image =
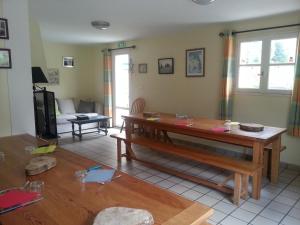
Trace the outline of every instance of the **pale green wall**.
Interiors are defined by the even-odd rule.
[[[188,32],[171,34],[153,38],[149,38],[128,42],[127,45],[134,44],[138,47],[130,52],[134,65],[134,72],[130,77],[131,91],[130,95],[131,101],[135,98],[141,96],[146,99],[148,110],[185,113],[194,116],[199,116],[211,118],[217,118],[219,109],[220,84],[223,58],[223,45],[222,40],[217,34],[225,29],[241,30],[261,27],[281,25],[300,22],[300,12],[289,13],[289,14],[225,24],[215,24],[192,29]],[[60,68],[60,86],[49,86],[48,89],[55,91],[57,97],[93,98],[102,101],[104,92],[102,67],[103,61],[101,50],[106,45],[90,46],[81,46],[44,42],[44,51],[48,68]],[[235,94],[234,119],[243,122],[258,122],[266,125],[286,127],[287,116],[290,96],[286,96],[247,94]],[[206,66],[205,78],[185,78],[185,49],[205,47],[206,53]],[[300,156],[298,149],[300,139],[284,136],[283,143],[287,146],[287,150],[282,154],[282,161],[300,165]],[[158,75],[157,68],[157,58],[174,57],[175,61],[175,75]],[[62,67],[62,56],[74,56],[76,67],[72,69]],[[148,74],[138,74],[138,63],[148,63]],[[113,43],[110,47],[116,47]]]
[[[233,114],[235,120],[240,121],[249,122],[253,121],[271,126],[287,127],[289,105],[291,96],[289,95],[272,95],[250,94],[236,93],[234,101],[234,110]],[[285,15],[270,17],[258,20],[251,20],[232,24],[230,27],[236,30],[251,29],[259,27],[278,26],[288,24],[300,23],[300,11]],[[300,139],[286,135],[284,135],[282,140],[283,144],[287,146],[287,150],[282,153],[281,160],[292,164],[300,165],[300,152],[299,154]],[[283,30],[271,31],[275,34]],[[300,27],[296,27],[296,31],[300,32]],[[251,35],[255,35],[253,32]]]
[[[44,41],[44,46],[47,68],[58,68],[60,75],[60,85],[48,85],[47,89],[55,92],[56,97],[61,98],[70,98],[97,99],[96,96],[101,95],[100,90],[96,91],[96,64],[99,62],[96,62],[96,56],[97,54],[95,48],[90,46],[78,45],[56,43],[52,43]],[[74,57],[75,64],[74,68],[69,68],[63,67],[63,56],[70,56]]]
[[[32,66],[38,66],[42,68],[47,77],[47,68],[55,68],[59,69],[60,79],[59,85],[47,85],[47,89],[50,91],[54,91],[57,98],[94,99],[103,102],[102,95],[103,88],[102,81],[102,52],[101,54],[102,45],[94,46],[69,44],[48,42],[42,39],[39,24],[35,19],[31,17],[30,20],[31,48],[31,52]],[[63,56],[72,56],[75,60],[75,68],[67,68],[63,67]]]
[[[147,110],[161,111],[175,113],[184,113],[193,116],[198,116],[210,118],[218,118],[220,93],[220,87],[223,57],[223,46],[222,39],[218,37],[218,33],[226,29],[242,30],[263,27],[282,25],[300,22],[300,12],[297,12],[288,14],[247,21],[243,21],[227,24],[221,24],[205,26],[185,32],[153,38],[144,39],[128,42],[127,45],[135,44],[138,48],[130,51],[134,66],[134,73],[130,78],[131,91],[130,95],[131,101],[135,98],[140,96],[146,99]],[[234,102],[234,120],[242,122],[255,122],[272,126],[287,127],[287,118],[290,96],[285,95],[277,96],[272,95],[236,94]],[[201,78],[185,78],[185,49],[199,48],[204,47],[206,52],[205,77]],[[287,150],[282,154],[282,161],[294,164],[300,165],[300,156],[299,152],[300,138],[292,138],[285,135],[282,142],[287,146]],[[175,61],[175,75],[159,75],[157,69],[157,58],[174,57]],[[148,74],[138,74],[138,63],[148,63]],[[117,46],[112,43],[111,47]]]
[[[47,85],[47,90],[54,91],[57,98],[65,98],[88,99],[92,99],[102,103],[104,102],[103,76],[102,77],[103,67],[103,61],[101,49],[105,47],[97,46],[78,45],[58,43],[52,43],[44,41],[44,49],[47,67],[48,68],[58,68],[60,75],[60,81],[59,85]],[[63,67],[63,56],[73,56],[75,60],[75,68],[67,68]]]
[[[47,69],[45,55],[44,50],[43,41],[41,37],[40,27],[37,21],[32,17],[30,17],[30,31],[31,51],[31,55],[32,67],[41,67],[41,68],[46,75]]]

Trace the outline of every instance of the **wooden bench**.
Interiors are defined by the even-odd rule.
[[[262,167],[251,162],[250,161],[240,160],[214,153],[204,149],[194,149],[187,147],[163,142],[139,136],[133,135],[132,136],[131,140],[127,140],[124,134],[114,134],[110,136],[117,139],[117,150],[118,162],[121,163],[121,157],[125,155],[124,153],[122,156],[121,147],[121,141],[124,141],[125,144],[129,142],[135,144],[150,148],[151,150],[173,155],[179,157],[201,163],[216,167],[223,169],[228,170],[234,173],[234,181],[233,202],[238,205],[241,197],[246,198],[248,195],[248,186],[249,176],[255,175]],[[224,187],[225,183],[219,184],[215,184],[209,181],[198,178],[185,174],[179,172],[168,168],[163,167],[157,164],[136,158],[133,154],[129,158],[145,163],[149,166],[162,171],[202,184],[228,193],[232,193],[232,190],[228,191],[228,188]],[[127,148],[126,153],[127,158],[129,153]]]

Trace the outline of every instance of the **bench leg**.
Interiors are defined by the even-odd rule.
[[[249,180],[249,176],[245,175],[242,175],[242,197],[245,201],[248,197],[248,188]]]
[[[262,173],[262,169],[258,169],[258,171],[253,175],[252,188],[252,197],[257,200],[258,200],[260,199],[261,189]],[[261,166],[263,165],[263,158],[264,144],[260,142],[255,142],[253,148],[253,163],[258,164]]]
[[[241,194],[241,174],[237,173],[235,173],[234,176],[234,181],[235,185],[234,186],[234,190],[233,203],[239,206]]]
[[[121,139],[117,139],[117,156],[118,168],[121,164]]]
[[[272,144],[271,161],[270,159],[271,164],[270,179],[273,184],[278,182],[279,171],[280,159],[281,140],[281,139],[280,135]]]
[[[266,177],[268,176],[269,168],[269,164],[270,154],[269,150],[264,150],[263,157],[264,157],[263,160],[263,176]]]

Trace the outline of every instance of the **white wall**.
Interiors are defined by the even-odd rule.
[[[233,112],[234,120],[246,122],[255,122],[270,126],[287,127],[289,108],[291,96],[289,95],[256,94],[236,92],[234,98],[234,110]],[[251,29],[259,27],[279,26],[282,25],[300,23],[300,12],[298,12],[275,16],[252,20],[237,22],[227,26],[234,30],[240,30]],[[281,142],[288,147],[281,155],[281,161],[287,162],[296,165],[300,165],[300,156],[299,152],[300,138],[284,134]],[[295,27],[293,28],[289,28],[273,30],[268,32],[259,32],[259,34],[268,33],[275,34],[279,32],[285,32],[291,30],[300,32],[300,27]],[[255,31],[254,33],[248,33],[248,35],[255,35]]]
[[[46,60],[47,68],[55,68],[59,69],[59,85],[47,85],[47,90],[55,92],[56,98],[65,98],[88,99],[99,100],[100,91],[97,91],[97,80],[96,76],[97,76],[95,68],[102,63],[97,61],[96,49],[92,46],[86,45],[66,44],[43,41],[45,56]],[[74,68],[69,68],[63,67],[63,56],[70,56],[74,57]]]
[[[0,72],[0,137],[5,136],[7,136],[11,135],[10,113],[10,107],[8,93],[8,83],[7,70],[5,69],[1,69]],[[0,14],[2,18],[3,16],[3,9],[2,5],[3,1],[1,0],[0,1]],[[5,48],[4,47],[5,40],[0,40],[0,44],[1,48]]]
[[[263,18],[224,24],[214,24],[192,29],[190,31],[167,35],[159,37],[147,38],[129,42],[128,45],[136,44],[137,48],[131,51],[135,72],[130,76],[131,96],[131,101],[137,97],[145,97],[147,110],[176,113],[184,113],[189,115],[210,118],[218,118],[219,112],[220,89],[223,59],[223,40],[217,35],[225,29],[242,30],[298,23],[300,22],[300,11],[296,12]],[[286,95],[274,95],[240,94],[236,93],[234,97],[234,106],[233,119],[240,122],[246,122],[261,123],[265,125],[283,127],[287,127],[287,118],[290,100],[290,96]],[[185,50],[193,48],[201,48],[205,47],[205,77],[199,78],[185,78]],[[281,156],[282,161],[294,164],[300,165],[300,156],[299,152],[300,138],[284,135],[283,140],[283,144],[287,146],[287,150]],[[157,59],[165,57],[174,57],[175,63],[175,73],[172,75],[159,75],[157,70]],[[142,74],[138,73],[138,63],[148,63],[148,74]],[[225,147],[224,143],[218,146]],[[231,145],[229,148],[234,149]]]
[[[11,131],[13,135],[16,134],[26,133],[35,134],[34,118],[33,97],[32,87],[31,66],[30,41],[29,36],[28,0],[3,0],[3,16],[8,19],[9,33],[9,40],[5,41],[5,47],[11,49],[12,65],[12,69],[7,70],[8,78],[8,87],[11,118]]]

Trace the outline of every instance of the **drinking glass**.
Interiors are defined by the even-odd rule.
[[[37,149],[36,148],[35,146],[26,146],[24,149],[26,153],[31,154],[33,150]]]
[[[80,182],[81,183],[85,183],[86,170],[78,170],[80,171],[76,171],[74,175],[75,175],[75,176]]]
[[[44,182],[42,181],[33,181],[29,183],[28,187],[28,191],[32,192],[36,192],[40,194],[42,194],[42,193],[44,186]]]

